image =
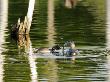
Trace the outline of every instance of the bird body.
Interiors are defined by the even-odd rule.
[[[63,46],[63,47],[58,46],[60,45],[56,45],[51,48],[46,47],[42,48],[39,48],[35,50],[35,53],[45,54],[49,54],[50,53],[54,55],[59,55],[59,56],[63,55],[70,56],[76,55],[78,52],[79,51],[75,49],[75,45],[73,41],[70,41],[66,42]]]

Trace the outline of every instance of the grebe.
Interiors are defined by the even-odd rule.
[[[39,53],[43,54],[52,53],[53,55],[62,56],[60,55],[71,56],[76,55],[78,52],[79,51],[75,49],[75,46],[74,41],[66,41],[68,42],[64,43],[63,47],[61,47],[58,45],[53,46],[52,48],[46,48],[48,47],[36,49],[35,52],[35,53]]]

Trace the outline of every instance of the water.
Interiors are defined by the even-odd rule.
[[[110,80],[110,62],[109,51],[106,50],[106,48],[109,49],[109,11],[108,13],[105,3],[106,5],[106,0],[79,0],[74,8],[70,8],[72,7],[67,5],[65,6],[64,0],[36,0],[31,29],[29,37],[28,35],[23,39],[21,39],[25,37],[19,36],[21,40],[17,41],[13,40],[10,36],[10,30],[12,26],[11,25],[16,23],[19,17],[23,19],[26,14],[27,14],[28,6],[28,0],[20,0],[16,1],[12,0],[0,0],[0,55],[0,82],[109,82]],[[62,46],[64,42],[69,40],[74,40],[76,47],[79,51],[79,54],[75,56],[71,57],[59,56],[54,56],[50,54],[46,56],[33,54],[33,49],[35,48],[46,47],[51,47],[56,44],[58,44]]]

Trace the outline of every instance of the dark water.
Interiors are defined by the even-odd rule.
[[[16,23],[19,17],[23,19],[26,14],[27,14],[28,6],[28,0],[11,0],[7,1],[8,7],[5,6],[6,8],[3,7],[3,3],[7,4],[6,3],[7,0],[0,0],[2,5],[0,5],[0,37],[1,37],[0,42],[0,82],[109,82],[110,80],[110,67],[109,69],[110,62],[108,54],[106,50],[107,37],[106,28],[107,28],[106,23],[106,9],[105,0],[79,0],[75,8],[69,8],[65,7],[64,2],[64,0],[54,0],[54,11],[51,10],[52,6],[48,7],[48,0],[36,0],[35,9],[33,15],[32,25],[31,28],[30,35],[26,37],[26,41],[22,42],[13,40],[10,36],[10,30],[12,26],[11,25]],[[49,57],[51,56],[46,57],[42,57],[35,55],[33,55],[31,51],[35,48],[44,47],[50,47],[56,44],[58,44],[62,46],[64,42],[69,40],[74,40],[76,47],[79,51],[79,54],[70,58],[60,56],[56,57]],[[29,51],[29,55],[25,53]],[[51,14],[51,12],[54,12],[54,15]],[[47,8],[50,8],[50,15],[49,13],[49,9]]]

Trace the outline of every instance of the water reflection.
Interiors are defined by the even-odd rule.
[[[110,50],[110,9],[109,4],[110,6],[110,0],[108,0],[106,1],[107,5],[106,7],[108,8],[106,9],[107,13],[106,11],[107,15],[106,13],[107,17],[106,18],[107,22],[106,25],[107,23],[106,36],[106,44],[107,50]],[[110,82],[110,53],[108,53],[107,58],[107,62],[108,76],[108,82]]]
[[[70,8],[74,8],[76,5],[78,0],[65,0],[65,7]]]
[[[59,37],[63,37],[64,39],[64,41],[69,40],[74,40],[80,47],[82,44],[83,48],[85,46],[100,46],[104,45],[105,39],[105,30],[104,25],[105,21],[104,8],[104,1],[101,1],[101,2],[98,0],[96,2],[93,0],[88,0],[90,1],[83,1],[78,3],[74,10],[72,9],[68,9],[62,6],[58,5],[56,5],[55,14],[55,22],[57,34],[58,38]],[[61,42],[61,40],[59,40],[59,38],[56,39],[56,40]],[[58,3],[61,4],[61,2]],[[98,13],[99,11],[100,13],[100,14]],[[95,5],[94,2],[96,3]],[[100,4],[102,5],[99,5]],[[95,7],[96,6],[98,7]]]
[[[19,55],[27,55],[25,56],[29,58],[28,59],[30,67],[31,75],[30,73],[31,81],[32,82],[37,82],[37,69],[35,59],[33,56],[33,54],[32,43],[31,43],[29,34],[23,35],[24,34],[20,34],[16,36],[18,37],[16,39],[15,37],[16,43],[17,41],[19,51]],[[27,22],[25,23],[29,23],[27,27],[27,25],[25,26],[29,29],[27,30],[30,31],[30,27],[31,25],[32,19],[34,8],[35,0],[29,0],[29,4],[28,8],[27,17],[28,21],[26,21],[26,16],[24,22],[24,23]]]
[[[74,10],[63,7],[58,3],[62,2],[59,0],[37,0],[38,2],[34,14],[36,16],[32,17],[35,19],[32,22],[32,28],[31,32],[30,32],[32,36],[30,41],[30,37],[28,35],[24,36],[18,36],[17,45],[18,48],[16,50],[16,45],[12,43],[11,42],[7,36],[7,42],[10,42],[10,46],[9,43],[5,43],[6,47],[5,48],[9,50],[6,53],[6,59],[10,59],[15,58],[15,60],[13,61],[8,61],[6,60],[5,71],[6,74],[4,74],[5,78],[5,81],[9,82],[16,81],[27,81],[27,82],[31,80],[33,82],[42,81],[42,82],[46,81],[55,82],[61,81],[62,82],[95,82],[99,81],[102,82],[106,82],[107,73],[105,65],[106,63],[106,58],[104,55],[104,51],[101,51],[100,45],[104,45],[105,37],[104,31],[105,29],[103,25],[104,23],[104,17],[102,11],[103,10],[102,6],[103,4],[100,5],[99,2],[105,2],[102,0],[89,0],[83,1],[76,6]],[[58,55],[56,58],[52,57],[48,58],[46,54],[46,56],[41,58],[36,55],[37,54],[32,55],[33,53],[33,47],[38,47],[38,45],[42,45],[44,48],[45,44],[50,47],[56,43],[60,44],[61,43],[65,42],[57,39],[62,36],[63,36],[64,40],[66,41],[71,39],[76,41],[75,42],[77,46],[78,44],[80,48],[84,48],[80,50],[80,55],[73,57],[73,61],[69,58],[65,57],[61,57],[61,55],[58,59]],[[25,11],[27,7],[23,4],[28,5],[28,1],[27,0],[17,1],[11,0],[10,2],[11,4],[9,9],[12,10],[9,14],[9,22],[11,22],[15,21],[18,16],[19,18],[21,14],[25,16],[26,11]],[[20,12],[19,11],[20,7],[21,9],[23,6],[25,13]],[[14,5],[18,5],[19,5],[18,11],[16,6]],[[14,13],[16,9],[19,13]],[[19,49],[19,53],[18,55],[17,50]],[[48,4],[48,8],[46,8],[47,6],[47,2]],[[44,31],[46,31],[47,35],[46,35]],[[85,46],[89,44],[89,47]],[[94,47],[95,44],[98,47]],[[50,28],[52,32],[49,31]],[[22,1],[26,1],[26,3],[24,2]],[[47,45],[47,41],[48,39],[48,43]],[[21,54],[23,54],[22,58]],[[82,47],[80,47],[81,44]],[[13,70],[14,74],[12,72]],[[49,37],[47,38],[44,37]],[[55,1],[55,5],[54,2]]]
[[[32,82],[38,82],[37,75],[37,67],[36,66],[37,62],[34,61],[36,60],[33,56],[33,51],[31,41],[30,44],[28,45],[30,45],[28,57],[29,62],[30,66],[31,74],[30,73]]]
[[[37,82],[37,69],[35,59],[33,56],[33,54],[32,43],[31,43],[29,35],[28,34],[26,35],[18,35],[18,40],[17,38],[18,46],[19,50],[21,51],[18,52],[23,52],[28,53],[28,58],[31,72],[30,76],[31,74],[31,82]],[[29,0],[28,13],[27,11],[28,24],[29,22],[28,26],[29,24],[28,29],[30,31],[31,24],[32,20],[33,12],[34,10],[35,0]],[[25,50],[23,51],[20,50]]]
[[[0,82],[3,82],[4,72],[4,63],[5,57],[2,53],[4,49],[3,46],[4,42],[5,44],[5,39],[6,33],[5,35],[7,24],[8,20],[7,22],[8,18],[8,0],[0,0],[0,38],[1,36],[0,43]]]
[[[38,64],[34,61],[36,60],[31,53],[30,53],[28,57],[29,62],[30,66],[31,74],[30,73],[31,78],[31,82],[38,82],[37,73],[37,69],[36,64]]]
[[[107,1],[107,11],[106,9],[107,13],[107,23],[106,36],[107,44],[106,45],[109,50],[110,48],[110,7],[109,9],[110,1],[108,0]]]
[[[26,55],[26,56],[28,59],[30,67],[31,74],[30,75],[32,82],[37,82],[37,69],[36,64],[38,64],[34,61],[36,60],[33,55],[33,52],[32,43],[31,43],[29,35],[18,35],[17,42],[19,51],[19,55]]]
[[[48,27],[47,30],[48,28],[48,43],[49,47],[52,47],[55,43],[55,36],[56,32],[55,32],[54,19],[54,0],[48,0],[48,25],[47,23]]]
[[[54,19],[55,18],[54,15],[55,11],[54,13],[54,6],[55,8],[54,4],[54,0],[48,0],[48,44],[51,48],[54,44],[55,46],[55,37],[56,31],[55,33]],[[57,67],[58,69],[57,64],[55,60],[56,59],[49,59],[47,65],[46,64],[46,69],[45,70],[48,76],[48,78],[49,82],[53,81],[54,82],[58,82],[58,73],[57,75],[58,71]],[[47,72],[47,70],[48,70],[48,71]]]

